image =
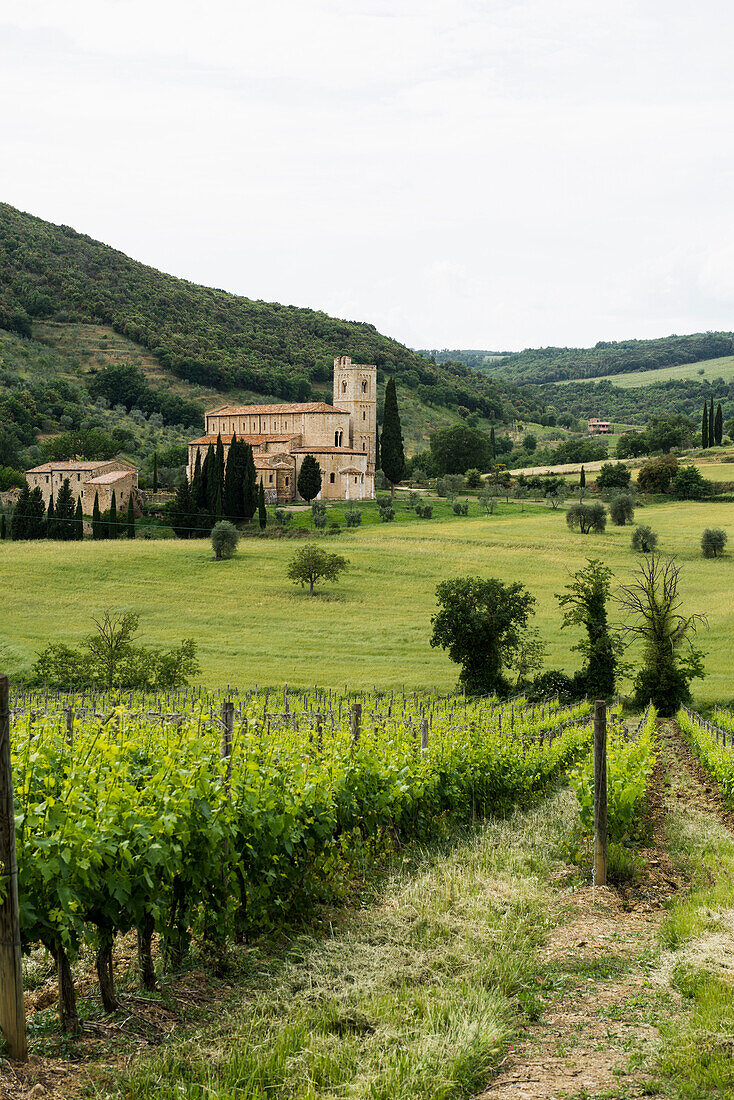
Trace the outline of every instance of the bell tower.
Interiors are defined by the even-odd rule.
[[[368,471],[374,474],[376,453],[375,444],[377,420],[377,369],[376,365],[354,364],[349,356],[339,356],[334,359],[334,387],[333,406],[350,414],[349,443],[354,450],[365,452],[368,456]]]

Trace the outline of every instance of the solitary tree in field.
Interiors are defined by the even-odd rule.
[[[606,510],[600,502],[595,502],[591,504],[575,503],[566,511],[566,523],[572,529],[578,528],[583,535],[592,532],[603,532],[606,527]]]
[[[229,520],[220,520],[214,526],[211,533],[211,539],[216,561],[230,558],[235,554],[239,539],[239,533],[236,527]]]
[[[320,466],[312,454],[307,454],[303,460],[297,481],[297,490],[301,497],[309,503],[320,493],[322,483],[322,474]]]
[[[386,384],[382,432],[381,437],[381,468],[391,486],[391,493],[394,497],[394,488],[402,479],[405,467],[405,458],[401,425],[394,379],[390,378]]]
[[[627,493],[619,493],[613,497],[610,503],[610,515],[613,523],[618,526],[623,526],[627,523],[633,521],[634,515],[634,502],[632,496]]]
[[[661,715],[667,717],[675,714],[681,704],[691,702],[690,683],[693,678],[703,677],[703,654],[695,649],[692,642],[698,623],[704,621],[701,615],[681,615],[678,590],[681,568],[671,560],[664,562],[654,554],[642,562],[632,582],[621,589],[620,602],[631,618],[624,628],[631,638],[642,641],[642,666],[634,682],[634,701],[637,706],[645,706],[651,699]]]
[[[513,665],[535,601],[521,583],[506,584],[495,578],[461,577],[440,583],[435,590],[440,610],[432,619],[433,632],[429,644],[447,650],[450,658],[461,666],[459,682],[471,694],[507,694],[510,687],[505,670]]]
[[[631,542],[632,549],[644,553],[653,553],[656,548],[658,540],[657,534],[653,529],[646,525],[638,525],[633,532]]]
[[[610,583],[613,575],[610,569],[598,559],[587,559],[587,566],[574,573],[563,594],[555,596],[564,612],[562,627],[582,627],[587,635],[572,648],[582,654],[584,662],[580,677],[583,682],[583,690],[592,697],[606,698],[613,695],[623,647],[621,636],[609,630],[607,607],[611,591]]]
[[[727,535],[725,531],[721,529],[716,528],[704,530],[701,540],[701,544],[703,556],[707,558],[716,558],[723,554],[727,540]]]
[[[348,560],[339,555],[327,552],[314,545],[307,545],[298,549],[288,567],[287,576],[295,583],[309,586],[309,596],[314,596],[314,585],[320,580],[336,580],[341,572],[347,568]]]

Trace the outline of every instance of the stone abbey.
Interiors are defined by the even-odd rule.
[[[256,471],[269,503],[286,503],[298,499],[297,481],[303,459],[310,453],[320,465],[323,484],[318,499],[347,500],[374,498],[375,492],[376,429],[377,425],[377,370],[375,365],[354,364],[346,355],[334,359],[333,404],[320,402],[273,405],[222,406],[205,412],[205,435],[189,443],[187,477],[192,478],[198,451],[203,462],[208,448],[221,435],[226,459],[233,435],[252,446]]]

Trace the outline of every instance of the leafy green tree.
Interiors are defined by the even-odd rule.
[[[465,474],[465,483],[467,488],[474,489],[481,488],[483,483],[480,470],[476,468],[469,468]]]
[[[430,450],[434,467],[439,474],[461,474],[469,468],[474,467],[484,471],[488,468],[490,460],[490,442],[485,432],[464,424],[460,424],[432,433],[430,440]]]
[[[664,563],[658,555],[653,554],[642,562],[633,581],[621,589],[620,603],[630,618],[625,627],[627,635],[642,642],[642,666],[634,680],[634,703],[642,708],[651,700],[663,717],[674,715],[681,704],[691,701],[690,681],[703,676],[703,655],[693,647],[692,638],[702,617],[697,614],[683,616],[680,612],[681,601],[678,593],[681,568],[671,560]]]
[[[235,554],[239,539],[239,533],[234,525],[229,520],[220,520],[213,527],[211,533],[212,546],[215,554],[215,560],[229,559]]]
[[[566,521],[569,528],[574,529],[578,528],[581,534],[587,534],[591,532],[601,533],[605,530],[607,514],[603,505],[599,501],[589,504],[575,503],[569,507],[566,513]]]
[[[629,493],[621,493],[614,496],[610,503],[610,516],[614,524],[618,526],[623,526],[634,519],[634,499]]]
[[[701,545],[703,556],[707,558],[716,558],[723,554],[727,540],[727,535],[725,531],[719,528],[708,528],[703,531],[701,541]]]
[[[580,678],[587,694],[599,698],[608,698],[614,694],[617,674],[620,668],[620,655],[623,649],[621,636],[609,629],[607,606],[611,592],[610,583],[613,575],[610,569],[598,559],[587,559],[587,565],[572,575],[571,583],[565,586],[565,593],[555,596],[564,612],[562,627],[583,627],[587,636],[572,648],[583,655],[584,663]]]
[[[723,438],[723,418],[722,407],[720,403],[718,403],[716,409],[714,420],[714,441],[715,445],[720,446]]]
[[[597,488],[602,490],[615,489],[627,489],[630,484],[631,478],[631,473],[628,467],[622,462],[613,463],[609,462],[602,465],[596,479]]]
[[[471,694],[491,694],[506,695],[511,687],[504,671],[512,666],[524,631],[536,602],[521,583],[506,584],[495,578],[460,577],[439,583],[436,592],[439,610],[432,620],[431,646],[446,649],[452,661],[461,665],[460,684]]]
[[[641,492],[660,493],[667,493],[670,489],[672,481],[678,471],[678,461],[672,453],[650,459],[641,466],[638,475],[638,487]]]
[[[129,539],[135,539],[135,513],[133,495],[131,491],[128,500],[126,523],[126,534]],[[188,485],[184,477],[184,483]]]
[[[65,541],[72,541],[75,537],[75,502],[68,478],[65,478],[59,491],[55,509],[54,538]]]
[[[30,488],[26,482],[23,487],[12,514],[10,530],[12,540],[23,540],[27,538],[28,520],[30,505]]]
[[[658,452],[668,453],[674,448],[683,448],[689,446],[692,440],[694,431],[694,425],[689,418],[680,414],[670,414],[672,415],[653,416],[648,423],[645,434],[649,453]]]
[[[314,596],[314,585],[321,580],[337,580],[339,576],[348,566],[348,560],[339,555],[327,552],[317,546],[309,544],[298,549],[290,563],[286,575],[295,583],[309,586],[309,596]]]
[[[385,476],[390,483],[392,496],[396,485],[400,482],[403,476],[405,468],[405,458],[401,425],[394,378],[391,377],[386,384],[382,431],[381,438],[381,468]]]
[[[84,537],[84,520],[81,497],[78,497],[76,505],[74,519],[74,539],[77,541],[83,541]]]
[[[671,492],[674,497],[685,500],[700,500],[710,495],[712,488],[711,483],[703,477],[698,468],[692,465],[680,466],[671,482]]]
[[[310,502],[319,495],[322,484],[322,472],[319,464],[311,453],[304,456],[297,480],[297,491],[305,501]]]
[[[633,532],[631,541],[631,545],[633,550],[647,554],[651,554],[655,551],[658,540],[658,535],[652,528],[646,525],[638,525]]]
[[[260,529],[265,531],[267,523],[267,514],[263,481],[261,479],[258,484],[258,517]]]
[[[116,499],[116,494],[114,490],[112,491],[108,522],[108,538],[112,539],[116,539],[119,533],[118,528],[118,523]]]
[[[621,459],[630,457],[635,458],[649,453],[648,443],[645,434],[631,431],[622,434],[618,438],[616,448],[616,456]]]
[[[92,619],[96,627],[96,634],[91,635],[87,641],[92,658],[98,669],[102,683],[107,687],[112,687],[120,682],[118,674],[119,667],[126,655],[132,640],[138,629],[139,616],[131,612],[114,611],[108,608],[99,619]]]
[[[311,507],[313,524],[315,529],[321,530],[326,528],[327,524],[327,510],[325,501],[313,501]]]
[[[93,540],[100,540],[106,538],[106,532],[103,530],[104,526],[101,516],[99,505],[98,492],[95,490],[95,494],[92,513],[92,536]]]

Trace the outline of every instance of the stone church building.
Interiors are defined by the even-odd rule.
[[[348,356],[341,356],[334,359],[333,404],[320,402],[273,405],[222,406],[205,412],[205,434],[189,444],[187,477],[192,478],[198,452],[203,461],[209,446],[221,435],[226,459],[233,434],[253,447],[255,467],[269,503],[286,503],[298,499],[297,481],[303,459],[310,453],[319,464],[322,474],[322,485],[318,500],[357,500],[374,498],[377,413],[377,370],[375,365],[354,364]]]

